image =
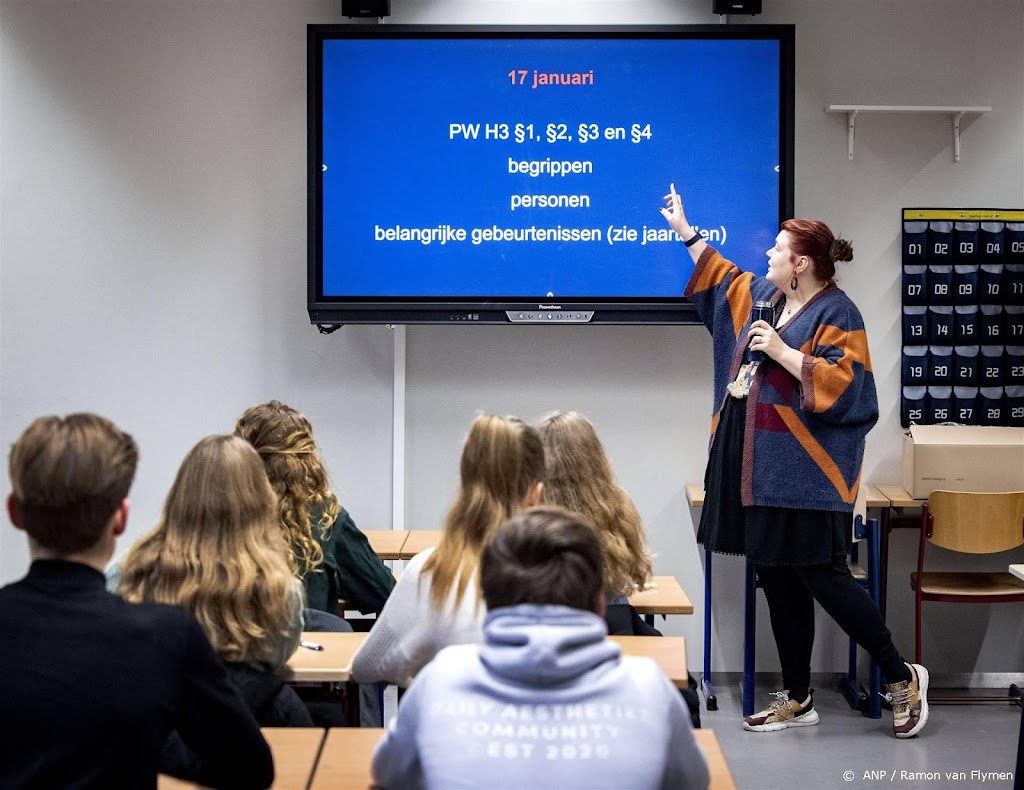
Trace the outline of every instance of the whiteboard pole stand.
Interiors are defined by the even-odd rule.
[[[393,339],[393,375],[392,432],[392,530],[406,530],[405,522],[406,416],[406,325],[392,325]]]

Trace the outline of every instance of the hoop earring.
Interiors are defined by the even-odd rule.
[[[792,291],[796,292],[798,285],[798,278],[794,275],[790,283],[790,287]]]

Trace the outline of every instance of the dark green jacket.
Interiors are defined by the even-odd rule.
[[[338,600],[343,599],[347,609],[357,610],[364,614],[374,613],[379,614],[395,584],[395,578],[373,550],[365,536],[359,530],[348,512],[343,508],[330,530],[326,539],[322,538],[318,526],[319,512],[310,512],[314,535],[321,545],[324,556],[322,565],[303,579],[308,607],[333,614],[339,614]]]

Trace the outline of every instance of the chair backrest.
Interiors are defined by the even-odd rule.
[[[937,546],[962,553],[984,554],[1006,551],[1024,544],[1024,492],[986,493],[943,491],[936,490],[929,495],[927,509],[929,540]]]

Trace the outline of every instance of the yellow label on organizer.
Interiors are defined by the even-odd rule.
[[[921,220],[978,221],[1024,222],[1024,210],[976,209],[903,209],[903,217],[904,221]]]

